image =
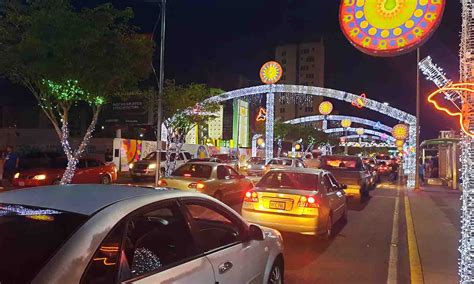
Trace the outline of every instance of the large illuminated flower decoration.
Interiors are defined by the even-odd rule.
[[[445,0],[342,0],[340,8],[340,21],[341,27],[345,35],[354,46],[360,50],[371,55],[380,56],[394,56],[414,49],[422,44],[427,40],[436,29],[441,21],[444,10]]]
[[[474,83],[456,83],[444,88],[439,89],[428,96],[428,102],[434,105],[436,109],[445,113],[451,116],[458,116],[461,129],[466,134],[471,137],[474,137],[474,132],[471,131],[469,126],[471,123],[470,118],[474,112],[474,110],[467,107],[470,104],[462,104],[462,102],[465,102],[469,96],[474,96]],[[449,93],[454,93],[458,95],[459,100],[450,100],[450,96],[445,95]],[[442,103],[447,101],[452,103],[454,110],[442,105]]]
[[[325,115],[329,115],[333,110],[333,104],[331,102],[327,101],[323,101],[319,106],[319,110],[320,114]]]
[[[404,140],[408,137],[409,133],[409,129],[407,125],[405,124],[396,124],[392,129],[392,135],[395,139],[400,140]]]
[[[260,75],[261,81],[265,84],[274,84],[278,82],[281,78],[283,74],[283,70],[281,66],[278,62],[273,61],[269,61],[262,66],[260,71]]]

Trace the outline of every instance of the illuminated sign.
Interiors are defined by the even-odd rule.
[[[356,107],[357,108],[361,109],[365,107],[367,105],[368,101],[365,92],[358,97],[352,101],[352,105]]]
[[[265,109],[261,107],[259,110],[259,112],[257,116],[256,121],[259,122],[266,121],[266,116],[267,114]]]
[[[239,100],[235,100],[234,103],[233,116],[234,114],[233,121],[233,141],[238,141],[238,147],[250,147],[249,142],[250,135],[249,124],[249,103],[245,101]]]

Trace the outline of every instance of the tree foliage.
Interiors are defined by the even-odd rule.
[[[82,153],[95,126],[101,106],[112,97],[136,86],[139,81],[149,76],[153,50],[153,44],[142,35],[138,35],[135,28],[127,24],[133,16],[132,9],[117,10],[110,3],[89,9],[76,10],[67,0],[32,0],[26,4],[19,0],[7,0],[4,13],[0,19],[0,75],[24,86],[30,90],[53,125],[60,139],[69,161],[76,159]],[[93,117],[81,144],[75,151],[64,146],[68,141],[68,121],[70,108],[79,103],[86,103],[92,108]],[[68,164],[68,170],[76,165]]]

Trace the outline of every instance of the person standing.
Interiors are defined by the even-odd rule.
[[[14,176],[18,169],[19,161],[19,156],[13,151],[13,147],[11,146],[7,146],[5,159],[3,167],[3,179],[7,180],[10,182],[12,181]]]

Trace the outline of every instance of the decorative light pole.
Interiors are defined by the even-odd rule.
[[[333,105],[331,102],[327,101],[323,101],[319,106],[319,111],[324,117],[322,129],[325,130],[327,129],[327,116],[332,113],[333,109]]]
[[[344,136],[348,137],[347,136],[347,129],[351,126],[352,122],[350,119],[344,119],[342,120],[341,121],[341,125],[344,129]],[[347,140],[344,146],[344,154],[347,155],[348,155],[348,142]]]

